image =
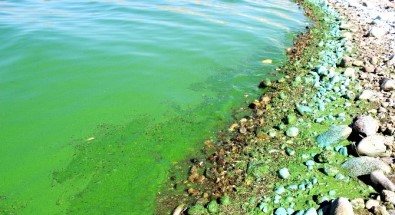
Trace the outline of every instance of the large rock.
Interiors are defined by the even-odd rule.
[[[361,140],[357,147],[357,151],[359,155],[364,155],[372,157],[375,157],[380,156],[384,154],[386,150],[386,144],[385,146],[386,139],[384,136],[376,134],[377,135],[372,135],[365,138]]]
[[[365,135],[368,136],[375,134],[376,134],[379,128],[379,122],[370,116],[365,115],[361,115],[356,118],[353,124],[353,129],[357,132]]]
[[[385,173],[390,173],[391,171],[391,167],[387,164],[380,160],[379,159],[365,156],[361,156],[363,157],[355,157],[351,158],[342,164],[342,167],[347,170],[350,176],[357,177],[363,175],[368,175],[374,171],[376,170],[380,170],[384,172]]]
[[[346,139],[351,134],[352,130],[351,128],[345,125],[340,125],[336,126],[333,126],[328,130],[321,134],[316,138],[319,147],[324,147],[329,146],[336,143],[340,142],[342,140]]]
[[[389,179],[384,175],[383,171],[379,170],[375,170],[370,174],[370,178],[372,182],[374,185],[380,187],[378,188],[383,188],[390,191],[395,191],[395,186],[390,179]]]
[[[352,205],[346,198],[341,197],[334,200],[331,205],[330,215],[352,215],[354,214],[353,210]]]
[[[383,79],[381,83],[380,88],[385,91],[390,91],[395,89],[395,81],[391,79],[386,78],[384,79]]]

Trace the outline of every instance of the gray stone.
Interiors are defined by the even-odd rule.
[[[372,182],[375,186],[380,186],[380,187],[390,191],[395,191],[395,186],[392,182],[392,181],[387,178],[384,174],[383,171],[379,170],[375,170],[370,174],[370,178]]]
[[[359,155],[364,155],[372,157],[374,157],[382,155],[386,150],[386,144],[385,146],[386,139],[384,136],[376,134],[377,135],[371,135],[365,138],[360,141],[357,147],[357,151]]]
[[[324,147],[329,146],[335,143],[339,142],[344,139],[345,139],[351,134],[352,130],[351,128],[345,125],[339,125],[337,126],[332,126],[330,129],[323,133],[319,135],[316,139],[319,147]]]
[[[371,90],[367,89],[365,90],[359,95],[358,99],[361,100],[367,100],[373,97],[374,96],[374,92]]]
[[[374,171],[376,170],[380,170],[384,172],[385,173],[390,173],[391,171],[391,167],[382,161],[376,158],[366,157],[368,156],[363,156],[361,157],[355,157],[351,158],[342,164],[342,167],[346,170],[347,170],[350,176],[357,177],[363,175],[368,175]]]
[[[357,132],[365,135],[368,136],[375,134],[376,134],[379,128],[379,122],[370,116],[366,115],[361,115],[357,117],[356,118],[353,124],[353,129]]]
[[[286,130],[286,135],[289,137],[296,137],[298,135],[299,131],[299,129],[295,127],[291,127]]]
[[[395,81],[391,79],[386,78],[384,79],[383,79],[381,84],[380,87],[382,90],[387,91],[391,91],[395,89]]]
[[[279,170],[278,173],[280,178],[285,179],[289,177],[290,175],[289,170],[287,168],[283,168]]]
[[[352,204],[345,198],[341,197],[334,200],[331,205],[330,215],[352,215],[354,214]]]
[[[384,201],[389,202],[393,204],[395,204],[395,192],[387,190],[383,190],[381,194],[382,194],[382,197]]]

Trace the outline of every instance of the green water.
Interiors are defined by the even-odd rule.
[[[275,67],[285,61],[284,48],[290,45],[294,34],[303,30],[306,20],[295,4],[286,0],[250,1],[225,0],[221,1],[125,1],[121,0],[81,1],[59,1],[5,0],[0,3],[0,214],[152,214],[155,204],[155,196],[173,163],[193,155],[202,145],[202,140],[213,137],[216,129],[221,128],[231,119],[231,111],[242,106],[246,95],[256,96],[260,93],[256,87],[260,80],[271,75]],[[274,65],[263,65],[260,61],[267,58],[274,59]]]

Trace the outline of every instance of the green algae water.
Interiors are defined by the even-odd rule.
[[[202,145],[202,141],[215,135],[215,130],[224,126],[231,118],[231,111],[243,105],[246,95],[252,98],[260,94],[256,84],[263,78],[275,75],[275,67],[286,60],[284,48],[291,45],[293,36],[304,29],[306,19],[295,4],[287,0],[243,1],[232,0],[212,1],[189,1],[185,0],[149,1],[102,0],[92,1],[59,1],[5,0],[0,3],[0,214],[152,214],[155,206],[155,196],[167,176],[168,171],[174,163],[194,154]],[[260,62],[264,59],[273,59],[274,65],[265,65]]]

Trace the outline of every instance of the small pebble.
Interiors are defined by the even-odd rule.
[[[278,173],[280,178],[285,179],[289,177],[290,175],[289,170],[287,168],[283,168],[279,170]]]

